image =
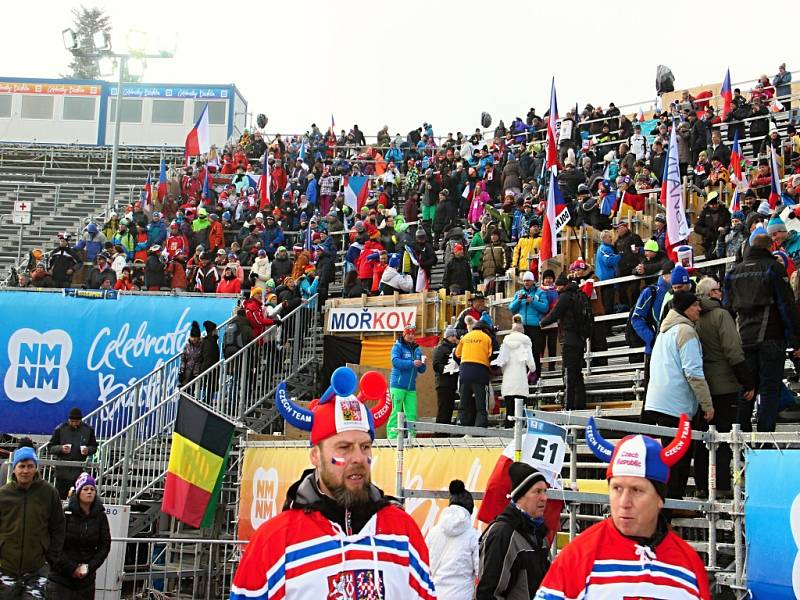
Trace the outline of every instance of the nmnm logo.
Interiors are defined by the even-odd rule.
[[[72,342],[70,337],[64,330],[52,330],[42,333],[26,327],[15,332],[11,337],[8,344],[9,367],[4,380],[4,390],[9,399],[16,402],[25,402],[35,399],[48,403],[57,403],[65,397],[69,389],[69,376],[67,367],[72,351]]]

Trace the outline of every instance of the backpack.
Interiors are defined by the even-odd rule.
[[[636,348],[645,346],[645,343],[638,334],[632,324],[632,317],[636,307],[630,310],[626,323],[625,334],[625,340],[629,347]],[[654,320],[652,314],[652,306],[656,296],[657,288],[656,284],[650,284],[644,290],[650,290],[650,296],[643,308],[646,308],[646,313],[645,322],[657,333]]]
[[[577,323],[582,336],[586,339],[591,337],[594,321],[594,317],[589,299],[585,293],[579,289],[576,294],[576,307]]]
[[[240,350],[244,346],[242,336],[238,324],[232,322],[227,325],[223,338],[223,357],[228,358]]]

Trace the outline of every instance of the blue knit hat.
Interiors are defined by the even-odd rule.
[[[38,458],[34,449],[30,447],[22,447],[15,451],[13,455],[12,462],[12,471],[19,462],[26,460],[32,460],[38,467]]]
[[[748,243],[752,246],[757,236],[762,235],[767,236],[768,234],[766,229],[762,226],[758,226],[751,234],[749,238]]]
[[[392,268],[396,269],[400,266],[401,262],[401,257],[399,253],[391,254],[388,262],[388,266]]]
[[[744,221],[745,217],[743,212],[741,211],[734,211],[731,216],[732,219],[737,219],[741,221]]]
[[[670,283],[672,286],[679,285],[690,284],[690,279],[689,274],[685,267],[681,265],[676,265],[672,271],[671,276]]]

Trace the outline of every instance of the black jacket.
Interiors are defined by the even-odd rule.
[[[107,279],[111,283],[110,287],[113,287],[117,280],[115,271],[109,266],[102,272],[96,267],[91,270],[87,279],[86,288],[89,289],[100,289],[102,282]]]
[[[215,365],[220,360],[219,339],[218,335],[216,333],[212,335],[207,335],[202,339],[201,346],[201,372],[204,372]]]
[[[540,326],[545,327],[558,321],[558,338],[562,346],[575,346],[582,347],[591,332],[582,330],[581,319],[579,310],[581,301],[588,300],[583,292],[578,287],[574,281],[568,283],[559,296],[556,304],[546,316],[540,320]],[[578,296],[583,294],[583,300]]]
[[[154,253],[150,253],[146,261],[144,271],[145,283],[146,287],[165,287],[165,275],[164,273],[165,267],[159,256]]]
[[[782,340],[790,347],[797,348],[800,343],[800,318],[788,280],[785,269],[772,255],[769,250],[751,246],[742,263],[738,263],[726,274],[724,282],[724,293],[725,307],[734,310],[737,315],[737,323],[743,348],[756,346],[765,340]]]
[[[455,373],[444,374],[443,370],[449,362],[452,354],[457,347],[443,338],[434,350],[432,358],[432,366],[435,376],[435,388],[449,388],[456,389],[458,385],[459,374],[457,369]]]
[[[77,495],[72,495],[65,511],[65,534],[64,547],[50,573],[51,580],[73,590],[82,590],[94,585],[97,570],[105,561],[110,550],[111,539],[108,521],[103,504],[96,497],[87,515],[81,510]],[[79,564],[87,564],[89,573],[82,579],[73,578],[72,574]]]
[[[462,291],[473,291],[473,282],[471,266],[465,257],[459,258],[454,256],[445,266],[442,287],[449,292],[450,286],[456,286]]]
[[[84,469],[80,465],[96,452],[98,445],[93,428],[85,423],[81,423],[77,429],[73,429],[67,421],[56,427],[48,443],[48,448],[58,461],[76,461],[76,467],[56,467],[56,474],[58,478],[68,478],[74,481]],[[66,454],[61,453],[64,444],[71,444],[70,452]],[[87,456],[82,455],[80,446],[87,446]]]
[[[535,525],[533,521],[513,504],[509,504],[505,509],[489,526],[482,536],[480,542],[480,580],[476,592],[475,600],[495,600],[499,598],[506,598],[510,600],[533,598],[550,566],[549,553],[546,540],[547,528],[543,525]]]
[[[694,231],[702,237],[702,245],[705,250],[707,259],[714,248],[715,249],[720,227],[730,227],[731,217],[728,208],[720,204],[716,211],[710,209],[708,205],[704,206],[695,224]]]
[[[620,275],[627,275],[631,274],[634,268],[641,262],[639,253],[634,253],[630,246],[635,246],[641,250],[644,244],[640,236],[629,230],[624,236],[618,238],[614,244],[616,252],[622,256],[617,268]]]
[[[80,263],[80,261],[75,251],[68,247],[63,248],[59,247],[51,252],[49,263],[53,278],[57,282],[69,282],[73,274],[67,274],[68,270],[75,270]]]

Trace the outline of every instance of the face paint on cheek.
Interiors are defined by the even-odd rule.
[[[338,457],[334,456],[331,459],[331,463],[336,466],[344,466],[346,463],[346,459],[342,457]]]

